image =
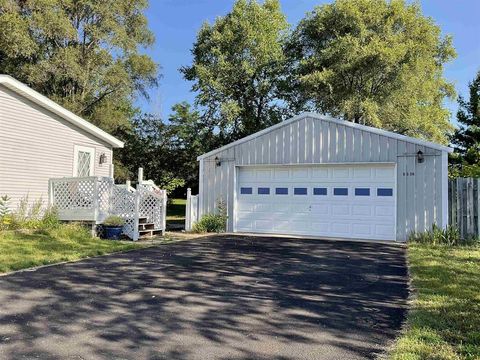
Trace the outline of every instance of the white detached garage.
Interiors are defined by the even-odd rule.
[[[226,203],[229,218],[226,230],[233,232],[283,234],[338,238],[390,240],[405,241],[410,231],[422,231],[429,228],[434,224],[445,227],[448,222],[447,215],[448,182],[447,154],[452,150],[444,146],[369,127],[310,113],[306,113],[200,156],[199,215],[215,212],[220,199]]]

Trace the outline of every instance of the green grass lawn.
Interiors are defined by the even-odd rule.
[[[480,247],[452,247],[410,244],[408,248],[408,256],[415,295],[412,308],[407,320],[407,327],[405,332],[398,340],[391,353],[391,358],[395,360],[428,359],[480,359]]]
[[[185,219],[185,215],[186,199],[172,199],[170,204],[167,207],[167,221],[171,221],[173,220],[177,222],[184,221]]]
[[[142,247],[145,246],[140,244],[92,238],[87,230],[78,225],[63,225],[56,229],[33,232],[20,232],[10,231],[0,232],[0,273],[42,265],[50,264],[64,261],[68,261],[120,251]]]

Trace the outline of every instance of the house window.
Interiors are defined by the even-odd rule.
[[[275,194],[278,195],[288,195],[288,188],[284,188],[283,187],[279,188],[276,188],[275,190]]]
[[[240,192],[243,195],[251,195],[252,193],[252,188],[250,187],[241,187]]]
[[[377,191],[377,196],[393,196],[393,189],[391,188],[378,188]]]
[[[269,195],[270,193],[270,188],[266,187],[259,187],[258,190],[258,194],[261,195]]]
[[[316,195],[327,195],[327,188],[314,188],[313,190],[313,194]]]
[[[337,196],[347,196],[348,194],[348,188],[334,188],[334,195]]]
[[[294,188],[294,195],[307,195],[307,188]]]
[[[93,176],[94,174],[95,150],[92,148],[81,146],[74,146],[74,157],[73,176],[80,177],[84,177]]]
[[[355,196],[370,196],[370,189],[368,188],[355,188]]]

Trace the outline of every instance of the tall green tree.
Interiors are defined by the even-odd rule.
[[[145,177],[151,179],[164,188],[171,191],[184,187],[193,187],[195,192],[198,185],[198,163],[195,158],[210,149],[216,147],[218,139],[214,134],[214,130],[205,125],[199,112],[193,109],[191,105],[185,102],[181,102],[172,106],[172,113],[167,121],[163,121],[160,117],[150,114],[144,114],[133,119],[131,128],[124,128],[117,130],[116,135],[125,140],[125,148],[116,151],[119,162],[116,165],[116,180],[121,181],[128,179],[135,180],[137,169],[143,166],[145,173]]]
[[[409,4],[403,0],[337,0],[330,4],[318,6],[301,21],[290,39],[288,53],[295,63],[296,92],[300,101],[313,106],[316,110],[354,122],[370,125],[409,135],[443,143],[447,143],[447,136],[453,129],[449,122],[449,112],[443,105],[444,98],[455,96],[453,85],[443,77],[443,65],[456,55],[450,37],[442,37],[441,31],[431,18],[423,16],[418,3]]]
[[[458,176],[463,176],[467,177],[472,176],[480,177],[480,70],[473,81],[469,83],[469,97],[466,101],[461,95],[458,100],[459,108],[457,115],[457,120],[460,126],[456,131],[451,141],[455,147],[455,152],[451,158],[452,163],[455,165],[452,170]]]
[[[171,146],[174,152],[174,157],[176,165],[176,172],[178,176],[185,180],[186,186],[193,188],[196,192],[198,185],[198,161],[196,160],[198,156],[220,145],[213,126],[208,126],[203,120],[199,111],[192,108],[192,106],[186,102],[182,102],[172,106],[172,112],[169,118],[169,123],[171,139]]]
[[[205,23],[200,30],[193,46],[193,65],[182,67],[181,71],[186,79],[193,82],[192,90],[197,92],[196,102],[204,111],[203,119],[208,126],[214,125],[217,129],[219,139],[225,143],[255,132],[281,120],[285,110],[279,100],[279,88],[285,73],[286,64],[283,48],[283,44],[287,34],[288,24],[277,0],[266,0],[261,4],[255,0],[237,0],[230,13],[223,17],[217,18],[213,25]]]
[[[133,119],[131,128],[118,129],[116,135],[125,140],[125,147],[116,151],[119,162],[123,165],[116,173],[116,181],[123,181],[129,179],[135,180],[138,168],[143,166],[144,170],[144,177],[153,181],[162,188],[172,192],[175,188],[183,186],[185,181],[179,174],[177,168],[180,163],[176,157],[176,152],[172,139],[174,139],[172,127],[157,116],[152,114],[144,114]]]
[[[133,101],[135,96],[147,94],[147,88],[157,83],[157,66],[151,58],[141,53],[141,48],[152,45],[154,38],[147,26],[147,20],[143,13],[148,5],[148,0],[0,0],[0,72],[11,75],[79,115],[88,119],[105,130],[110,131],[118,126],[129,126],[129,121],[134,113]]]

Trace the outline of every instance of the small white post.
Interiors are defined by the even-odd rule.
[[[49,179],[49,199],[48,204],[50,207],[54,205],[54,193],[53,180],[51,179]]]
[[[130,191],[131,186],[131,182],[130,180],[126,180],[126,187],[127,191]]]
[[[136,191],[138,192],[135,192],[135,198],[134,217],[134,223],[133,236],[132,240],[136,242],[139,238],[139,221],[140,201],[140,195],[141,197],[140,191]]]
[[[165,236],[166,226],[166,222],[167,204],[167,191],[165,190],[163,190],[163,205],[162,203],[163,211],[162,213],[163,217],[162,236]]]
[[[109,164],[109,177],[113,179],[114,177],[114,164],[112,163],[113,164]]]
[[[98,234],[97,231],[98,228],[96,222],[93,222],[91,225],[91,236],[93,237],[97,237]]]
[[[185,231],[190,231],[191,229],[191,188],[187,188],[187,196],[186,207],[185,212],[186,210],[185,219]]]
[[[138,184],[142,184],[143,180],[143,168],[141,167],[139,167],[138,172]]]

